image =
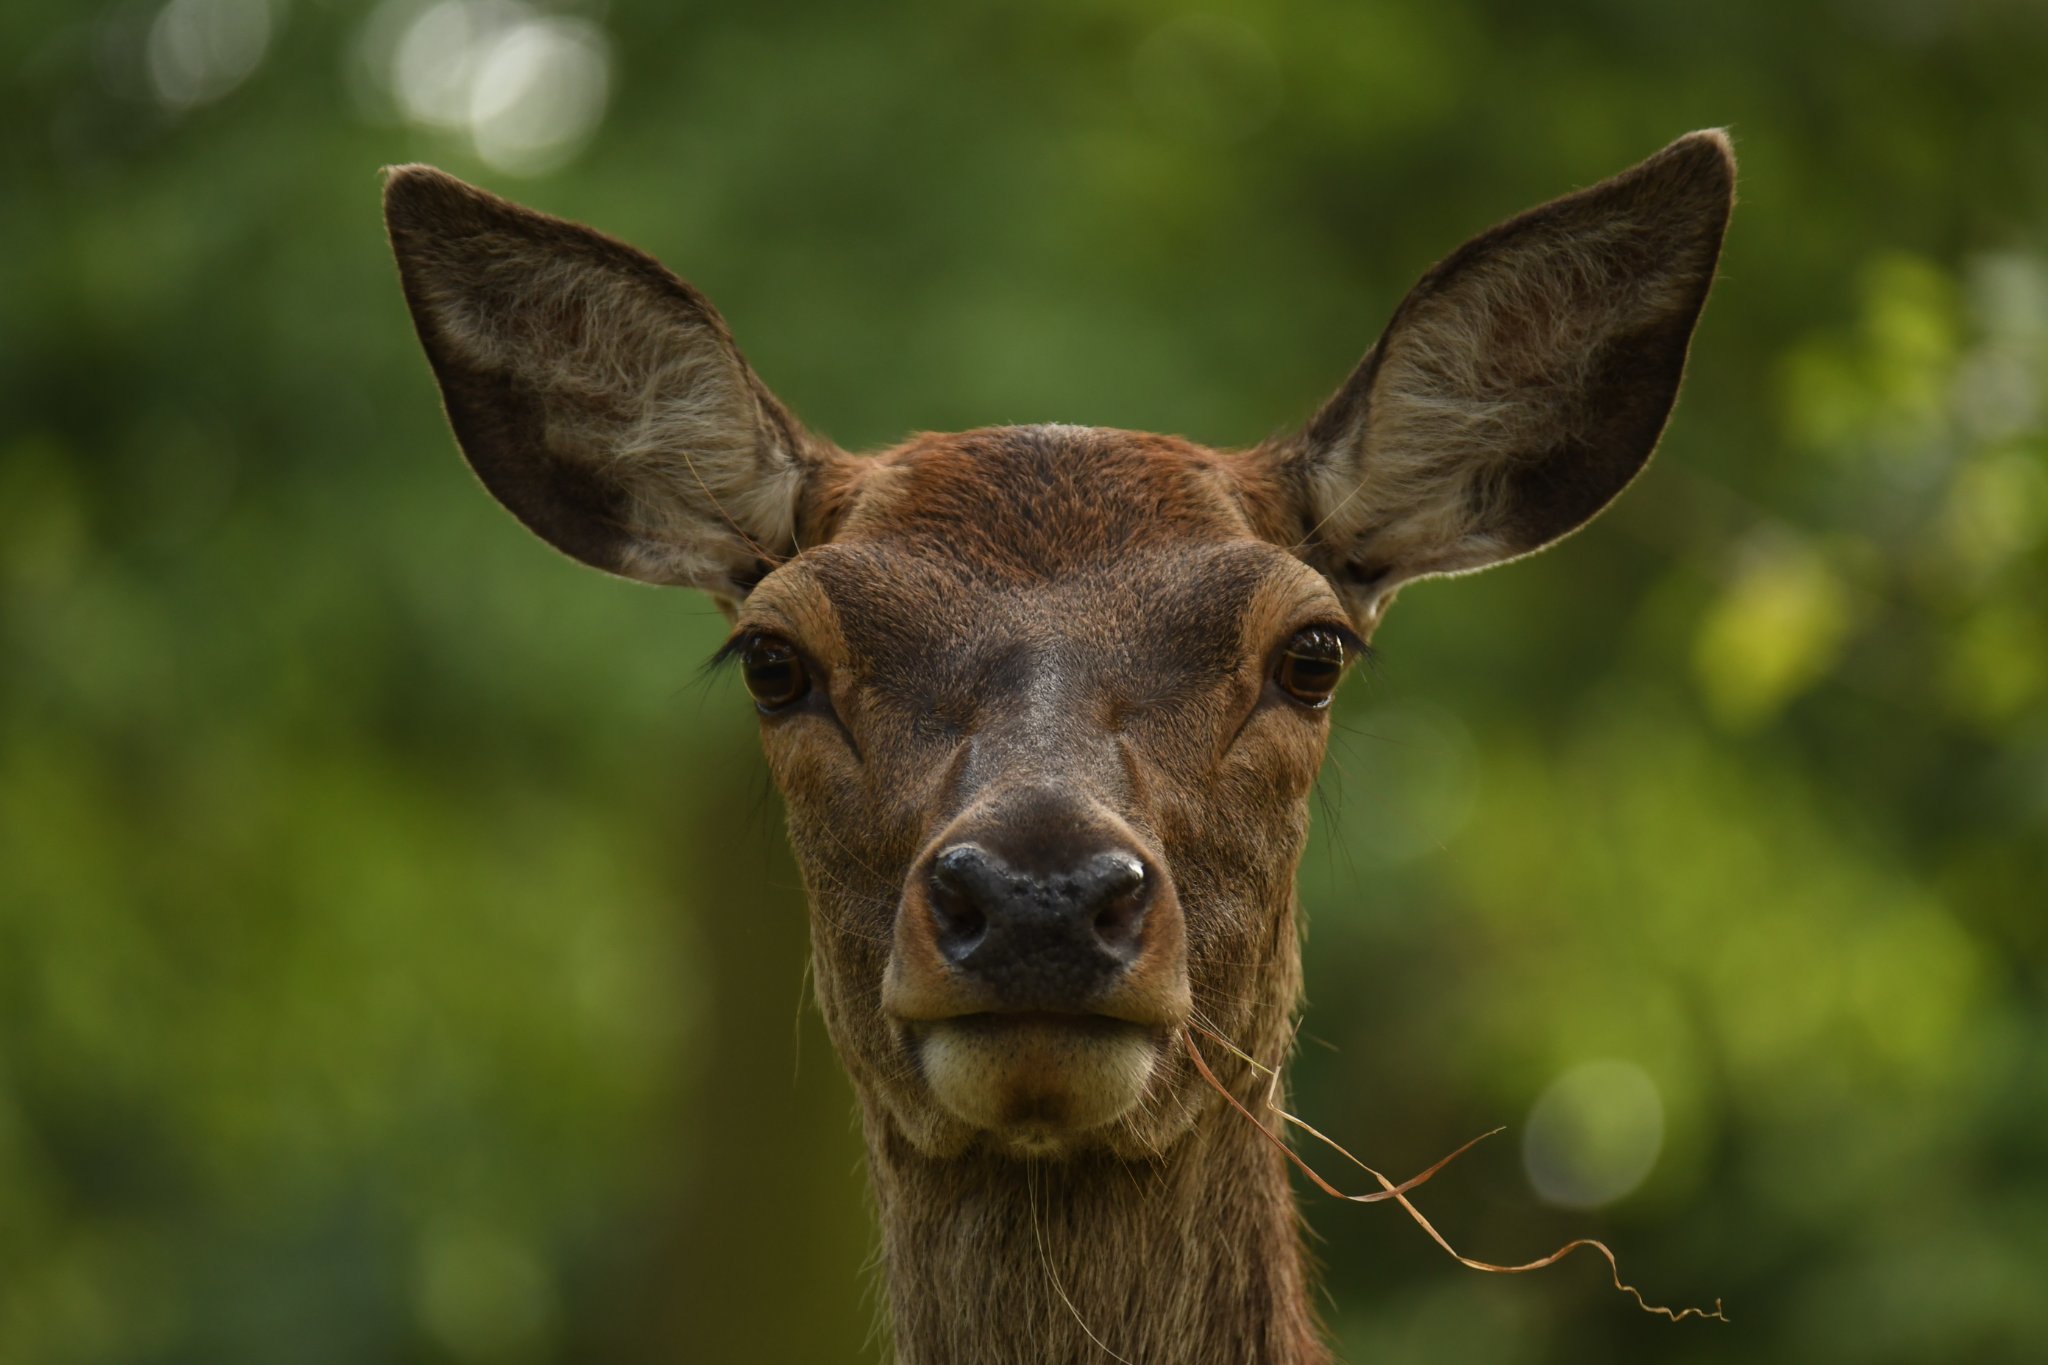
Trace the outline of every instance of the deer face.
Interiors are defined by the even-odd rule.
[[[1056,425],[923,437],[874,457],[851,457],[801,429],[751,373],[709,303],[646,256],[594,232],[519,208],[423,167],[394,173],[385,203],[407,297],[462,447],[484,484],[532,529],[574,557],[621,575],[708,590],[734,618],[727,655],[745,675],[812,901],[817,994],[872,1125],[935,1157],[969,1150],[1158,1152],[1211,1110],[1171,1045],[1192,1022],[1238,1040],[1278,1046],[1299,988],[1292,886],[1333,689],[1402,583],[1515,559],[1570,533],[1605,506],[1647,461],[1674,397],[1729,210],[1732,168],[1724,137],[1695,133],[1625,174],[1483,233],[1425,275],[1351,377],[1299,435],[1234,453],[1163,437]]]
[[[732,650],[757,695],[762,731],[812,897],[820,995],[842,1056],[900,1129],[928,1150],[957,1150],[981,1138],[1028,1151],[1089,1140],[1140,1152],[1166,1143],[1195,1111],[1171,1046],[1194,1009],[1225,1036],[1243,1036],[1258,1001],[1291,998],[1294,933],[1288,891],[1305,832],[1305,800],[1324,747],[1326,705],[1358,637],[1324,577],[1256,532],[1259,509],[1231,460],[1182,442],[1121,432],[1041,426],[926,438],[863,464],[830,541],[769,573],[739,608]]]

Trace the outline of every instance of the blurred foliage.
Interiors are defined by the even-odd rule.
[[[701,600],[610,583],[545,552],[479,494],[451,451],[380,240],[375,167],[423,158],[651,248],[719,299],[761,372],[816,427],[858,447],[922,428],[1065,419],[1246,442],[1308,413],[1428,262],[1492,219],[1621,167],[1689,127],[1733,125],[1744,195],[1677,419],[1653,469],[1598,526],[1528,565],[1408,592],[1379,639],[1384,661],[1344,699],[1302,892],[1312,929],[1299,1107],[1387,1169],[1416,1169],[1478,1130],[1536,1113],[1543,1142],[1496,1139],[1431,1186],[1424,1206],[1470,1255],[1513,1261],[1581,1232],[1607,1237],[1654,1300],[1727,1303],[1735,1324],[1673,1327],[1635,1313],[1589,1261],[1510,1281],[1459,1271],[1391,1213],[1310,1204],[1340,1340],[1356,1360],[2032,1360],[2048,1342],[2048,592],[2048,8],[2021,0],[1658,7],[1611,0],[1339,0],[942,6],[257,0],[30,1],[0,19],[0,1357],[9,1363],[872,1359],[868,1231],[848,1095],[804,999],[802,906],[740,698],[694,679],[721,626]],[[1649,1175],[1549,1170],[1560,1131]],[[1599,1077],[1624,1079],[1629,1102],[1604,1119]]]

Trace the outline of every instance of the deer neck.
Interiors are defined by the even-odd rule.
[[[1036,1159],[982,1153],[936,1158],[915,1149],[880,1116],[868,1113],[869,1162],[881,1227],[895,1343],[901,1365],[1057,1365],[1115,1360],[1203,1365],[1324,1365],[1329,1359],[1308,1304],[1308,1273],[1284,1159],[1275,1147],[1217,1098],[1216,1108],[1158,1157],[1132,1161],[1105,1154]],[[1245,1069],[1218,1069],[1248,1103],[1267,1092]]]

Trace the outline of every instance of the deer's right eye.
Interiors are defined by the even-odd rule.
[[[741,648],[740,661],[746,687],[759,708],[764,711],[781,710],[802,699],[810,691],[810,679],[801,658],[791,643],[772,636],[755,636]]]

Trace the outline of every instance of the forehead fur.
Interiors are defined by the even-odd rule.
[[[1302,562],[1263,542],[1240,538],[1187,546],[1137,549],[1110,564],[1028,581],[1005,581],[978,574],[953,555],[903,551],[897,544],[852,541],[815,549],[766,582],[748,612],[781,621],[800,632],[824,627],[838,654],[876,677],[900,670],[920,689],[940,684],[947,669],[974,664],[978,686],[992,685],[1006,668],[1050,651],[1061,656],[1064,670],[1078,674],[1154,673],[1169,658],[1176,669],[1216,675],[1233,671],[1252,642],[1308,616],[1341,614],[1327,583]]]
[[[852,665],[869,684],[915,703],[998,697],[1048,669],[1137,697],[1232,674],[1276,632],[1315,614],[1343,614],[1322,576],[1264,533],[1260,483],[1239,468],[1239,458],[1171,437],[1068,426],[1036,426],[928,435],[857,464],[807,550],[761,583],[741,615],[746,624],[789,631],[827,662]]]
[[[1060,578],[1104,567],[1156,548],[1242,538],[1253,534],[1241,484],[1224,456],[1179,438],[1115,430],[1049,425],[982,429],[965,433],[923,436],[875,458],[855,489],[834,539],[843,543],[886,540],[918,554],[945,557],[973,578],[1015,583]]]

